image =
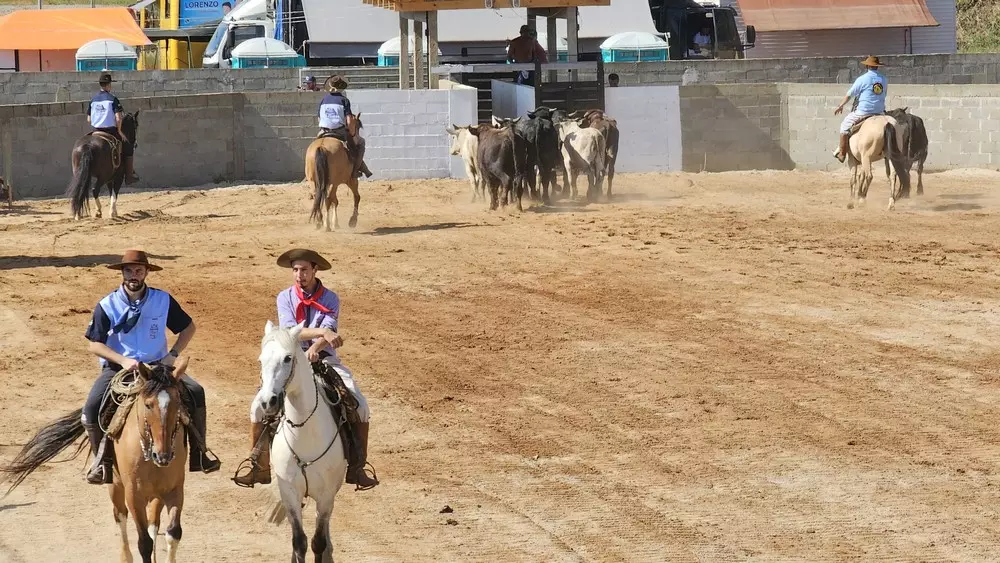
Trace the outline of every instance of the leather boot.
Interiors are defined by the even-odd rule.
[[[364,174],[366,178],[370,178],[373,174],[367,166],[366,161],[362,160],[359,168],[359,172]]]
[[[133,156],[124,156],[123,158],[125,166],[125,184],[130,185],[135,183],[140,179],[135,173],[133,166]]]
[[[369,422],[358,422],[350,424],[352,430],[353,438],[354,454],[350,456],[350,463],[345,481],[349,484],[356,484],[356,490],[367,490],[379,484],[376,476],[369,477],[364,469],[367,462],[367,457],[369,426]]]
[[[94,454],[94,459],[93,464],[86,477],[88,483],[100,485],[113,483],[113,445],[110,440],[106,439],[104,433],[97,424],[83,424],[90,440],[91,449]]]
[[[844,162],[846,158],[847,153],[849,149],[849,134],[841,134],[839,142],[839,149],[835,156],[840,162]]]
[[[251,444],[250,471],[244,475],[237,474],[232,480],[238,485],[252,488],[255,484],[269,484],[271,480],[270,455],[271,433],[265,431],[265,423],[252,423]],[[253,448],[258,448],[259,452],[254,460]]]
[[[221,466],[221,462],[217,459],[214,460],[207,457],[204,450],[204,446],[206,437],[206,428],[207,424],[205,408],[194,408],[191,413],[191,422],[200,436],[201,442],[199,443],[197,439],[189,439],[189,471],[209,473],[219,470]]]

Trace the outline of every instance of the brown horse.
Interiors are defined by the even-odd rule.
[[[889,115],[880,114],[864,119],[857,130],[849,139],[849,149],[846,161],[852,173],[850,185],[852,196],[846,208],[852,209],[857,205],[865,205],[868,189],[873,179],[873,163],[885,158],[889,143],[895,135],[896,119]],[[900,199],[904,191],[908,193],[910,187],[908,170],[897,162],[892,162],[892,167],[888,168],[890,195],[887,210],[892,210],[896,200]],[[902,180],[897,188],[896,179]]]
[[[330,209],[333,205],[333,228],[339,228],[337,188],[342,184],[347,185],[354,195],[354,206],[353,213],[349,221],[349,227],[354,228],[357,223],[360,195],[358,189],[358,180],[353,164],[348,156],[345,142],[333,137],[321,137],[314,140],[306,150],[305,163],[305,181],[313,183],[313,207],[309,218],[316,221],[317,229],[324,227],[324,206],[326,211],[325,222],[326,231],[331,231]],[[352,123],[353,127],[349,127],[348,134],[357,139],[359,131],[363,126],[361,122],[359,113]]]
[[[175,368],[159,365],[150,368],[141,363],[133,383],[124,378],[113,380],[113,389],[125,395],[135,395],[135,400],[114,443],[115,471],[113,484],[109,486],[114,511],[113,515],[120,528],[121,538],[120,561],[131,563],[133,559],[127,537],[127,517],[131,513],[138,535],[138,548],[144,563],[152,562],[162,508],[166,507],[168,515],[166,534],[168,560],[173,563],[181,536],[181,516],[187,447],[184,433],[178,430],[189,421],[181,400],[179,379],[187,366],[187,358],[178,359]],[[78,409],[41,429],[22,449],[10,464],[0,467],[0,472],[8,474],[14,480],[7,494],[36,469],[83,436],[82,409]],[[76,457],[86,444],[84,439],[72,457]]]
[[[112,144],[128,143],[133,151],[137,145],[136,138],[138,127],[138,110],[134,113],[124,113],[121,129],[125,137],[124,141],[115,140],[110,134],[98,131],[90,132],[78,139],[73,148],[72,155],[73,178],[67,189],[67,196],[70,200],[74,219],[80,219],[82,214],[89,214],[88,201],[88,189],[93,185],[92,194],[97,206],[95,217],[101,218],[102,212],[99,196],[101,187],[107,184],[111,199],[111,217],[117,217],[117,198],[125,177],[124,155],[126,151],[124,145],[115,151]]]

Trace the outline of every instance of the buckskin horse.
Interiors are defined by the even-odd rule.
[[[88,200],[88,190],[93,184],[92,193],[97,209],[95,218],[103,217],[99,196],[101,188],[107,184],[111,199],[111,218],[117,217],[117,200],[119,192],[124,181],[125,171],[123,164],[123,143],[130,143],[133,150],[137,144],[136,140],[139,110],[134,113],[124,113],[121,128],[125,138],[121,141],[102,131],[92,131],[79,138],[73,147],[72,156],[73,178],[67,190],[74,219],[79,220],[81,215],[89,213]]]
[[[895,128],[896,122],[893,117],[885,114],[877,114],[866,118],[854,126],[848,143],[849,149],[846,161],[852,172],[851,183],[851,199],[847,205],[848,209],[853,209],[856,205],[864,204],[873,176],[872,163],[886,157],[889,143],[895,138],[896,133]],[[893,160],[889,180],[890,196],[887,210],[892,210],[895,202],[904,192],[908,192],[910,187],[908,170],[901,166],[899,162]],[[900,186],[895,185],[898,178]]]
[[[346,142],[331,136],[321,136],[312,141],[306,151],[305,162],[305,181],[313,183],[313,207],[309,220],[316,220],[317,229],[324,227],[324,206],[326,211],[325,226],[327,232],[331,231],[330,209],[333,205],[333,228],[339,228],[337,188],[342,184],[347,185],[353,194],[354,206],[353,213],[349,221],[349,227],[354,228],[357,222],[360,199],[357,175],[353,173],[354,167],[347,153]],[[358,113],[347,133],[356,139],[363,125]]]
[[[342,394],[339,403],[332,403],[318,381],[312,367],[298,341],[304,322],[290,328],[275,326],[269,319],[265,326],[259,359],[261,366],[261,387],[252,403],[251,416],[253,423],[264,419],[277,417],[278,425],[271,443],[271,462],[281,500],[279,505],[272,511],[270,521],[279,524],[287,517],[292,528],[293,563],[305,563],[307,542],[302,520],[305,497],[311,497],[316,503],[316,527],[310,544],[317,562],[333,563],[333,547],[330,535],[330,523],[335,497],[345,480],[348,464],[340,431],[340,421],[334,415],[335,409],[344,399]]]
[[[115,521],[120,527],[121,542],[120,561],[131,563],[133,559],[127,536],[127,517],[131,513],[138,535],[138,548],[144,563],[152,563],[162,508],[167,508],[168,522],[165,532],[168,560],[174,563],[181,534],[181,513],[184,499],[185,461],[187,457],[187,432],[180,432],[182,425],[190,429],[188,415],[180,396],[182,386],[178,381],[186,369],[188,358],[178,358],[174,369],[160,364],[150,368],[140,362],[137,375],[131,376],[123,370],[112,382],[112,394],[105,399],[120,404],[118,411],[110,421],[108,431],[113,436],[120,425],[120,432],[114,440],[114,481],[109,487]],[[13,479],[8,494],[35,470],[78,440],[85,433],[81,418],[82,409],[77,409],[41,429],[22,449],[10,464],[0,467],[0,471]],[[88,442],[84,439],[70,459],[76,457]]]

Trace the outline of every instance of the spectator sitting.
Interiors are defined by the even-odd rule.
[[[322,90],[316,85],[316,81],[314,76],[310,75],[305,77],[303,84],[298,87],[298,91],[314,91],[318,92]]]

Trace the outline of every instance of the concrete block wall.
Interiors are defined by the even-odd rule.
[[[773,84],[747,85],[689,86],[680,88],[679,109],[683,147],[682,170],[691,172],[763,169],[790,169],[794,166],[787,149],[787,139],[784,133],[783,93],[780,86]]]
[[[683,152],[681,132],[680,87],[676,86],[655,85],[651,86],[605,88],[605,108],[608,114],[615,118],[620,133],[616,172],[643,172],[680,170],[683,163]]]
[[[320,97],[316,92],[291,92],[287,93],[229,94],[136,98],[132,106],[141,112],[135,166],[143,181],[140,187],[180,187],[239,179],[299,181],[304,178],[304,151],[318,132],[316,113]],[[466,122],[476,111],[476,90],[464,89],[411,91],[377,90],[355,92],[352,96],[353,111],[360,113],[368,141],[366,159],[378,178],[435,178],[452,176],[453,158],[448,155],[450,139],[444,128],[451,122]],[[10,179],[24,197],[56,196],[64,193],[72,174],[69,156],[77,139],[89,130],[81,102],[0,106],[0,164],[0,174]]]
[[[804,58],[609,63],[604,65],[606,72],[619,73],[622,86],[658,84],[679,85],[761,83],[849,83],[862,72],[858,57]],[[212,93],[293,92],[299,84],[300,69],[187,69],[170,71],[115,72],[117,92],[121,99],[144,97]],[[901,55],[884,57],[884,71],[892,84],[996,84],[1000,75],[1000,53],[984,54]],[[0,104],[41,103],[89,100],[96,88],[96,74],[76,72],[24,72],[20,73],[0,73]],[[390,88],[399,83],[397,67],[337,67],[335,71],[346,75],[352,84],[352,90]],[[322,80],[332,72],[333,68],[307,69]],[[583,78],[592,77],[594,73],[581,72]]]
[[[890,94],[887,99],[887,109],[904,107],[924,120],[929,142],[927,169],[968,168],[1000,168],[1000,92],[994,87],[978,85],[946,85],[942,86],[920,85],[890,85]],[[824,85],[786,84],[781,86],[784,91],[787,113],[790,156],[798,168],[830,170],[845,166],[831,156],[836,144],[838,129],[845,115],[833,116],[833,110],[843,98],[843,88]]]

